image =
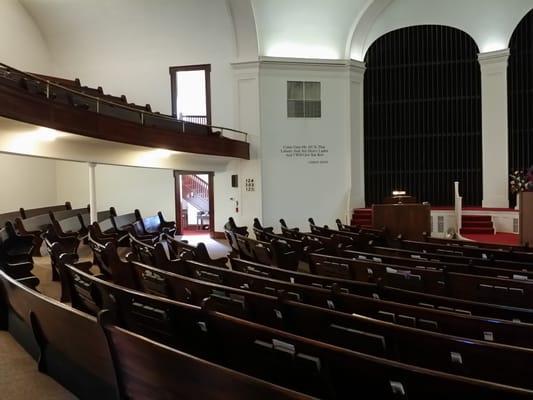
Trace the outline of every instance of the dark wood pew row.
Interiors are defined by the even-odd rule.
[[[382,237],[386,235],[386,230],[384,229],[364,227],[356,225],[349,225],[343,224],[341,220],[340,219],[336,219],[336,224],[339,231],[343,231],[357,233],[371,233],[375,235],[377,236],[375,237]],[[313,223],[314,225],[314,220]]]
[[[210,255],[205,244],[200,242],[195,245],[191,245],[185,241],[178,239],[168,234],[164,234],[164,239],[169,245],[172,252],[167,255],[173,254],[177,258],[192,260],[211,265],[222,267],[226,267],[228,261],[228,257],[212,258]]]
[[[392,358],[399,362],[408,360],[412,364],[471,377],[483,378],[527,388],[532,385],[525,372],[532,361],[533,350],[504,345],[465,339],[401,326],[288,301],[284,303],[281,311],[279,301],[272,297],[211,284],[212,289],[202,289],[208,285],[190,279],[187,285],[189,293],[181,289],[179,301],[186,301],[195,305],[200,302],[208,309],[229,313],[237,311],[239,318],[254,316],[255,322],[280,327],[280,313],[285,320],[288,308],[293,307],[295,311],[288,313],[293,322],[282,327],[290,326],[298,334],[314,335],[318,339],[334,345],[346,346],[344,351],[355,350],[374,356]],[[160,298],[114,286],[110,289],[110,284],[67,266],[68,270],[75,274],[72,281],[80,283],[85,294],[97,287],[100,300],[104,306],[109,299],[113,299],[119,314],[126,314],[121,320],[129,325],[124,327],[148,337],[155,336],[171,345],[177,340],[165,327],[172,318],[171,303]],[[221,342],[216,344],[209,340],[220,355],[220,349],[229,347],[231,351],[223,355],[244,359],[240,350],[257,361],[261,359],[261,353],[241,347],[258,339],[256,335],[243,335],[239,333],[240,324],[232,324],[226,331],[241,344],[236,347],[231,346],[234,342],[219,332],[214,333]],[[291,377],[282,385],[293,385],[300,381]],[[289,370],[300,372],[302,367],[291,363]],[[308,393],[309,387],[291,387]],[[510,365],[505,371],[499,370],[499,365]],[[178,330],[183,333],[186,328],[180,325]],[[287,362],[292,358],[293,354],[282,361]],[[323,396],[323,393],[312,392],[311,394]],[[245,303],[245,309],[240,305],[235,303]],[[279,335],[289,335],[279,330]],[[276,382],[271,375],[268,380]],[[321,364],[327,361],[320,357]],[[251,321],[243,324],[255,325]],[[73,285],[71,293],[77,289]],[[284,377],[288,371],[284,369]],[[211,330],[208,323],[207,331]],[[128,293],[121,295],[120,291]],[[305,375],[309,378],[307,370]]]
[[[514,322],[473,316],[430,309],[418,306],[412,306],[380,299],[373,287],[359,288],[359,293],[345,293],[340,288],[335,286],[328,290],[265,277],[251,276],[245,273],[220,268],[191,261],[179,261],[174,263],[173,268],[169,271],[185,276],[204,281],[276,296],[286,296],[291,299],[308,304],[324,308],[328,308],[351,314],[358,314],[399,324],[453,335],[525,347],[533,347],[533,324],[518,324]]]
[[[138,219],[137,218],[134,212],[122,215],[118,215],[113,206],[111,212],[110,220],[113,227],[102,232],[107,233],[118,234],[118,243],[123,246],[128,246],[129,242],[129,235],[128,237],[129,230],[134,222]]]
[[[237,243],[236,234],[243,236],[249,236],[248,229],[245,225],[241,227],[237,226],[233,218],[230,216],[224,226],[224,233],[227,240],[229,244],[232,249],[232,254],[239,254],[239,247]]]
[[[322,251],[325,245],[323,240],[316,239],[311,235],[301,235],[298,239],[285,237],[284,235],[274,233],[272,228],[263,228],[259,220],[255,217],[254,222],[253,231],[258,241],[275,243],[278,242],[286,244],[289,249],[293,250],[301,261],[308,262],[309,253]]]
[[[177,133],[182,133],[205,136],[220,136],[221,132],[217,128],[188,121],[179,120],[172,116],[153,111],[149,103],[143,106],[128,102],[125,95],[117,96],[104,93],[102,87],[94,88],[83,86],[77,82],[73,84],[64,84],[72,81],[59,78],[50,79],[35,74],[31,75],[13,70],[11,76],[4,73],[0,77],[0,85],[16,89],[55,103],[68,106],[78,110],[101,114],[150,128],[156,128],[175,131]],[[47,81],[51,83],[47,86]]]
[[[520,269],[502,268],[494,266],[479,266],[472,263],[460,263],[447,261],[446,258],[442,261],[439,256],[435,257],[427,253],[409,253],[410,257],[401,257],[408,254],[399,253],[392,249],[376,247],[372,249],[375,252],[354,251],[350,245],[338,247],[337,255],[364,260],[370,260],[404,267],[415,268],[423,267],[446,272],[454,272],[474,274],[479,275],[522,280],[533,279],[533,271]],[[463,261],[455,259],[452,261]]]
[[[171,221],[166,221],[161,211],[159,211],[156,215],[143,218],[139,210],[137,208],[134,212],[136,216],[137,221],[139,221],[143,231],[146,234],[159,234],[166,233],[169,235],[174,236],[176,228],[175,222]]]
[[[449,312],[510,321],[517,323],[521,322],[533,324],[533,310],[494,304],[478,302],[433,295],[421,292],[417,292],[371,283],[354,281],[335,277],[309,274],[300,272],[289,271],[240,259],[230,258],[232,269],[253,275],[257,275],[316,287],[330,289],[336,284],[340,292],[362,295],[368,290],[372,293],[372,297],[408,305],[412,305]]]
[[[21,219],[26,219],[51,212],[70,210],[72,209],[71,203],[67,201],[65,204],[61,205],[49,206],[31,209],[20,208],[20,214]]]
[[[0,271],[0,293],[6,304],[10,332],[38,361],[39,370],[53,378],[81,399],[116,399],[116,387],[114,370],[105,337],[94,316],[81,312],[37,292],[29,288]]]
[[[120,399],[184,399],[193,398],[209,400],[217,400],[222,398],[235,399],[256,399],[260,400],[281,399],[305,400],[312,397],[264,381],[199,358],[186,352],[174,349],[106,322],[104,326],[104,330],[113,350],[119,384]],[[110,313],[106,311],[101,317],[104,321]]]
[[[532,252],[533,250],[530,246],[526,246],[512,245],[508,244],[506,245],[502,244],[481,242],[477,242],[466,240],[453,239],[439,238],[432,237],[429,235],[424,235],[424,241],[427,243],[432,243],[444,245],[463,247],[472,248],[483,248],[500,250],[509,251],[515,251]]]
[[[246,259],[269,265],[275,265],[284,268],[297,270],[301,256],[301,249],[293,245],[283,238],[278,239],[274,238],[268,242],[261,241],[235,233],[232,236],[232,240],[234,240],[240,257]]]
[[[522,261],[500,260],[479,257],[465,256],[448,252],[436,252],[423,251],[423,249],[415,250],[402,249],[379,246],[373,246],[371,251],[380,254],[408,258],[432,259],[451,263],[480,266],[503,268],[518,270],[528,270],[533,271],[533,264],[530,262]]]
[[[343,278],[367,282],[379,282],[384,285],[460,299],[526,308],[532,308],[533,302],[533,282],[443,271],[438,269],[422,267],[412,269],[368,259],[336,257],[318,254],[311,254],[310,268],[312,273],[320,275],[335,276]],[[344,251],[345,257],[350,257],[351,251]]]
[[[376,245],[386,245],[388,242],[387,236],[385,230],[359,230],[358,232],[354,232],[351,230],[337,230],[331,229],[327,226],[321,227],[315,224],[313,218],[309,218],[308,221],[309,221],[311,233],[319,236],[330,237],[333,235],[343,235],[351,237],[355,240],[360,243],[367,243],[371,241]]]
[[[432,253],[440,253],[472,258],[478,258],[492,260],[496,263],[497,261],[502,260],[518,262],[533,263],[533,252],[529,251],[520,251],[497,248],[489,248],[481,246],[456,246],[448,244],[441,244],[429,242],[406,240],[402,239],[398,241],[398,247],[402,249],[427,252]]]
[[[0,268],[9,275],[17,279],[32,277],[33,261],[32,257],[33,249],[33,237],[20,235],[16,232],[11,222],[7,221],[4,229],[0,229]]]
[[[94,316],[71,308],[31,290],[0,272],[0,301],[5,302],[2,313],[9,312],[9,329],[18,340],[36,342],[39,370],[51,376],[81,399],[101,399],[148,398],[155,399],[186,398],[219,399],[221,395],[228,398],[289,399],[312,399],[307,396],[228,369],[186,353],[178,351],[110,324],[110,314],[106,311],[102,316],[102,327]],[[522,396],[524,392],[496,386],[492,387],[480,384],[485,390]]]

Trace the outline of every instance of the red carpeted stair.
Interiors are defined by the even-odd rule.
[[[360,209],[354,209],[352,216],[351,223],[351,225],[358,225],[364,227],[372,227],[372,210],[370,209],[366,209],[362,208]]]
[[[460,231],[461,234],[480,234],[489,235],[494,234],[494,228],[491,216],[481,215],[462,215],[462,227]]]

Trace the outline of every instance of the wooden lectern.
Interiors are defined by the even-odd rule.
[[[387,233],[392,237],[397,237],[400,233],[404,239],[411,240],[418,240],[420,241],[424,239],[424,233],[431,234],[431,224],[430,205],[417,203],[400,203],[396,204],[381,204],[372,206],[373,214],[373,227],[380,229],[384,227],[387,229]]]
[[[527,242],[531,247],[533,244],[533,192],[529,191],[530,192],[522,192],[519,194],[520,198],[519,213],[519,224],[520,244],[524,246]]]

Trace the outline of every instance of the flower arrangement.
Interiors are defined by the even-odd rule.
[[[528,181],[529,183],[528,177],[525,170],[515,170],[510,176],[510,189],[512,193],[517,193],[527,191],[529,188]]]

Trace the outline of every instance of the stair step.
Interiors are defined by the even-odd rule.
[[[463,221],[462,226],[465,227],[469,227],[476,228],[474,227],[485,228],[491,228],[494,226],[493,225],[492,221]]]
[[[492,221],[492,217],[491,216],[481,215],[464,215],[463,214],[462,219],[463,222],[468,221]]]
[[[463,234],[494,234],[494,229],[492,228],[479,228],[473,227],[471,228],[467,227],[465,228],[461,228],[460,233]]]

